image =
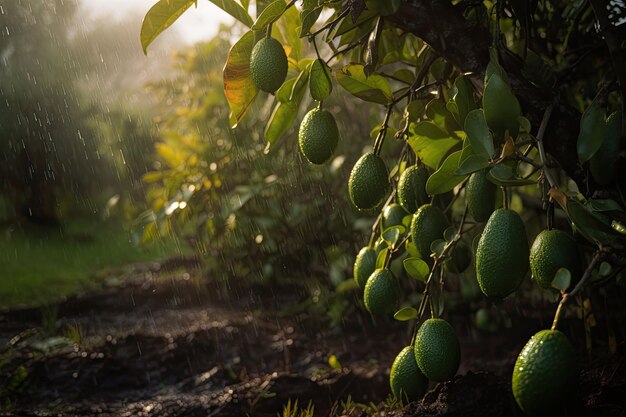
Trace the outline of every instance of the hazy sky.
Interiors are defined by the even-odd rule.
[[[229,22],[233,19],[220,9],[207,0],[199,0],[197,8],[193,6],[189,9],[176,21],[172,27],[176,29],[185,40],[191,43],[200,40],[211,38],[216,33],[219,22]],[[104,17],[108,16],[117,17],[126,15],[130,12],[144,15],[158,0],[80,0],[82,4],[86,9],[88,14],[94,17]],[[138,33],[142,22],[138,21]]]

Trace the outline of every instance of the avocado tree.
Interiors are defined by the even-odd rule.
[[[403,402],[420,399],[429,381],[446,381],[457,373],[461,347],[453,328],[443,318],[447,278],[460,274],[474,275],[485,297],[496,302],[516,292],[531,270],[533,280],[545,291],[560,292],[552,327],[535,334],[521,352],[512,375],[512,390],[519,407],[529,415],[563,411],[576,384],[579,366],[574,347],[558,326],[565,315],[574,315],[571,302],[581,291],[622,280],[626,235],[623,166],[626,82],[625,11],[621,2],[585,1],[536,1],[348,0],[256,1],[256,19],[252,19],[250,1],[212,1],[246,28],[230,50],[223,69],[224,93],[231,109],[230,124],[235,131],[257,100],[273,108],[264,130],[267,152],[273,152],[297,128],[300,151],[311,164],[322,164],[331,159],[338,141],[362,141],[372,146],[353,166],[346,190],[354,207],[375,217],[370,237],[355,259],[354,282],[362,290],[365,307],[371,314],[416,321],[414,336],[393,362],[390,385],[395,396]],[[356,138],[338,128],[332,114],[323,104],[337,87],[344,93],[380,105],[380,123],[372,127],[371,137]],[[148,11],[141,30],[143,50],[196,1],[190,0],[161,0]],[[420,280],[423,293],[418,305],[397,309],[404,295],[398,274]],[[543,230],[530,246],[527,222],[539,213]],[[389,265],[402,259],[403,271],[393,272]],[[398,143],[390,153],[384,143]]]

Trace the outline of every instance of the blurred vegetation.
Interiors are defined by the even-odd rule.
[[[59,0],[47,0],[36,2],[12,2],[4,5],[0,18],[0,27],[6,28],[0,35],[0,92],[4,108],[0,115],[0,136],[4,145],[0,153],[0,221],[11,222],[22,219],[45,225],[59,225],[66,217],[102,212],[108,199],[116,195],[131,201],[144,198],[139,177],[148,170],[145,156],[150,153],[155,138],[150,100],[144,95],[139,94],[149,77],[167,70],[161,58],[146,62],[134,40],[136,35],[128,21],[88,21],[78,14],[78,3]],[[156,48],[156,57],[162,57],[164,48]]]
[[[366,126],[347,112],[357,104],[343,94],[331,97],[325,104],[336,116],[344,134],[335,157],[328,166],[314,167],[301,157],[295,140],[284,141],[269,152],[264,152],[263,123],[253,120],[240,123],[234,131],[228,128],[228,107],[223,91],[222,69],[234,30],[223,25],[217,37],[209,42],[199,44],[177,55],[174,66],[177,70],[175,77],[149,86],[161,107],[158,119],[160,138],[156,146],[159,168],[143,175],[148,187],[147,196],[152,208],[140,216],[137,225],[144,243],[172,232],[184,237],[202,253],[208,268],[240,278],[267,279],[291,276],[330,276],[330,282],[337,285],[343,281],[350,269],[356,241],[374,223],[369,214],[359,214],[347,202],[346,180],[353,157],[361,152],[367,141],[351,140],[370,137]],[[269,118],[271,100],[260,99],[253,112],[262,120]],[[369,106],[360,104],[363,116],[367,117]],[[298,135],[294,128],[288,136]]]
[[[0,281],[0,310],[21,306],[35,306],[49,304],[74,294],[92,290],[104,284],[103,279],[97,279],[97,275],[104,277],[108,276],[101,270],[124,265],[133,262],[144,262],[162,259],[182,250],[174,239],[161,240],[158,244],[147,247],[140,247],[132,244],[129,233],[116,221],[95,221],[91,220],[75,220],[67,224],[63,230],[51,229],[44,232],[32,227],[25,229],[5,231],[0,237],[0,267],[3,275]]]
[[[0,17],[0,95],[2,103],[0,114],[0,219],[0,309],[22,304],[35,305],[53,302],[68,295],[94,288],[94,272],[106,267],[163,258],[181,252],[173,238],[150,247],[138,248],[128,231],[128,224],[145,206],[142,175],[150,169],[155,138],[153,102],[145,92],[145,83],[170,72],[167,49],[176,34],[164,38],[148,59],[141,54],[133,23],[141,18],[129,16],[119,21],[87,19],[81,14],[78,1],[47,0],[34,2],[3,2]]]

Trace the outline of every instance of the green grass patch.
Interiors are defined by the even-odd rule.
[[[102,283],[96,278],[96,272],[105,268],[121,266],[129,263],[159,260],[175,255],[180,255],[182,250],[178,241],[172,238],[167,238],[149,246],[137,246],[132,243],[131,235],[117,222],[92,219],[83,219],[66,224],[62,230],[56,229],[2,230],[0,237],[0,310],[18,306],[36,306],[48,304],[70,295],[92,290]]]

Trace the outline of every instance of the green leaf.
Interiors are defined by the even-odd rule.
[[[463,160],[457,170],[455,171],[456,175],[460,175],[464,176],[483,169],[490,166],[490,162],[483,156],[479,155],[471,155],[464,160]]]
[[[253,23],[252,19],[245,9],[233,0],[208,0],[217,6],[243,24],[248,27],[251,27]]]
[[[497,49],[492,47],[489,49],[490,61],[487,66],[485,71],[484,84],[486,85],[490,79],[492,75],[496,74],[500,76],[501,79],[508,83],[508,76],[504,70],[501,66],[499,62]]]
[[[340,294],[343,293],[359,289],[358,283],[353,279],[347,279],[339,284],[335,289],[336,292]]]
[[[458,139],[453,138],[446,132],[432,122],[422,121],[411,125],[410,130],[410,136],[408,142],[416,156],[421,159],[423,163],[431,168],[436,169],[440,164],[442,159],[453,147],[459,143]]]
[[[399,321],[406,321],[416,319],[418,318],[418,313],[416,309],[412,307],[405,307],[397,311],[394,315],[394,319],[395,319]]]
[[[409,240],[406,240],[405,244],[405,248],[408,255],[411,257],[420,259],[420,255],[418,250],[415,244]]]
[[[280,137],[287,132],[292,125],[297,115],[299,106],[293,102],[287,102],[285,103],[279,103],[275,108],[266,127],[264,134],[265,139],[268,145],[268,149],[277,142]]]
[[[224,91],[227,100],[231,111],[230,123],[233,128],[241,121],[253,102],[258,92],[257,88],[250,76],[250,58],[254,43],[255,36],[253,31],[247,31],[231,48],[223,71]]]
[[[467,115],[476,108],[476,104],[471,83],[467,77],[461,74],[454,82],[455,92],[453,99],[457,107],[460,119],[459,120],[461,126],[464,126]]]
[[[587,203],[588,207],[597,212],[625,212],[622,208],[619,203],[612,199],[595,199],[591,198],[593,199],[589,199]]]
[[[602,262],[599,267],[599,272],[600,276],[605,277],[609,276],[612,270],[612,265],[607,262]]]
[[[551,285],[555,288],[563,292],[565,292],[571,283],[571,273],[568,269],[561,267],[557,271]]]
[[[494,73],[489,79],[485,87],[483,98],[483,103],[484,115],[488,126],[494,133],[498,141],[503,141],[507,138],[504,137],[505,131],[508,131],[510,136],[516,139],[519,129],[519,121],[518,119],[521,115],[521,108],[519,102],[508,85],[499,75]]]
[[[148,11],[143,20],[141,29],[140,38],[144,54],[147,54],[147,48],[156,38],[161,33],[175,22],[196,0],[160,0]]]
[[[611,222],[605,215],[593,212],[585,205],[573,198],[567,199],[567,212],[570,219],[578,232],[588,240],[596,244],[608,245],[615,241],[617,237],[616,233],[611,226]]]
[[[267,142],[267,146],[266,150],[270,149],[273,144],[289,130],[293,123],[297,115],[304,93],[308,78],[309,72],[308,68],[299,74],[295,81],[289,80],[284,83],[279,89],[277,96],[280,102],[274,111],[265,130],[265,138]],[[289,95],[288,101],[285,99],[288,93]]]
[[[455,173],[458,167],[461,151],[458,151],[448,156],[440,168],[430,176],[427,181],[426,188],[427,193],[430,195],[442,194],[451,190],[457,185],[462,182],[465,177],[463,176],[457,176]]]
[[[326,63],[320,59],[318,59],[313,62],[311,69],[310,82],[310,92],[313,99],[318,101],[322,101],[328,97],[332,90],[332,82],[330,73],[330,69]]]
[[[256,31],[265,29],[268,25],[272,23],[282,16],[286,9],[286,5],[284,0],[275,0],[266,7],[258,17],[252,26],[251,29]]]
[[[531,131],[531,122],[525,117],[521,116],[517,118],[520,126],[521,131],[528,133],[532,132]]]
[[[298,73],[298,77],[291,78],[286,80],[276,92],[275,96],[277,100],[284,103],[290,101],[292,92],[297,80],[301,77],[304,72],[305,71]]]
[[[526,185],[535,184],[536,180],[518,178],[514,173],[512,167],[508,165],[504,164],[499,164],[490,169],[488,175],[488,179],[495,184],[501,186],[521,186]]]
[[[453,240],[456,236],[458,231],[457,228],[458,227],[450,226],[444,232],[444,239],[449,242]]]
[[[343,88],[351,94],[365,101],[386,105],[392,100],[393,94],[390,86],[387,80],[383,77],[377,74],[373,74],[366,76],[364,70],[364,66],[359,64],[354,64],[345,66],[341,69],[335,72],[336,79]]]
[[[394,72],[393,77],[397,79],[402,81],[408,85],[412,84],[415,78],[415,76],[414,72],[410,70],[405,68],[401,68]]]
[[[302,23],[299,35],[300,37],[304,37],[308,35],[312,26],[316,23],[324,7],[317,7],[313,9],[305,9],[301,12],[300,16]]]
[[[289,97],[289,101],[295,101],[299,104],[302,99],[303,98],[310,72],[310,67],[308,67],[299,74],[294,84]]]
[[[606,110],[601,107],[597,100],[594,100],[581,117],[579,134],[577,142],[577,151],[579,159],[581,163],[588,162],[602,145],[606,125],[604,115]]]
[[[425,282],[429,274],[430,269],[427,263],[423,260],[415,257],[411,257],[404,260],[403,265],[408,275],[415,279],[420,281]]]
[[[432,242],[430,247],[431,251],[431,253],[435,253],[437,256],[441,256],[445,247],[446,243],[445,240],[441,239],[437,239]]]
[[[376,265],[376,269],[380,269],[384,268],[387,256],[389,250],[388,247],[386,247],[380,251],[377,256]]]
[[[402,234],[403,234],[405,230],[404,226],[398,225],[387,228],[382,234],[382,238],[388,243],[389,247],[394,248]]]
[[[449,136],[455,135],[457,131],[461,130],[462,126],[458,125],[457,121],[454,116],[447,107],[446,103],[440,99],[434,99],[426,104],[425,112],[428,118],[441,129],[447,132]]]
[[[483,111],[479,109],[469,112],[465,121],[464,129],[466,133],[475,154],[483,156],[485,159],[490,160],[493,156],[495,149],[494,150],[493,138],[487,124]]]

